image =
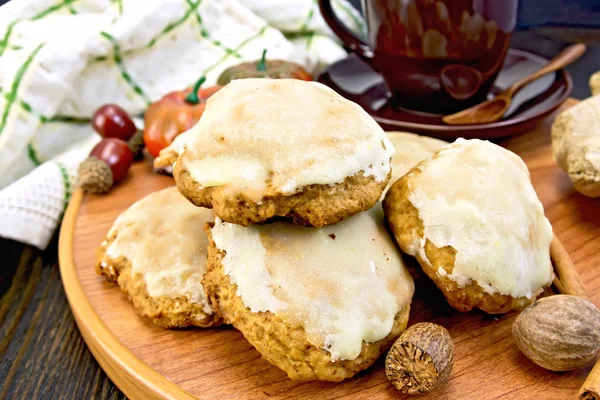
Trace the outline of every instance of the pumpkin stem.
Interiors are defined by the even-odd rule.
[[[257,70],[260,71],[266,71],[266,57],[267,49],[264,49],[260,60],[257,66]]]
[[[206,77],[202,76],[194,85],[192,91],[186,96],[185,101],[191,104],[199,104],[200,100],[198,96],[198,91],[203,83],[206,81]]]

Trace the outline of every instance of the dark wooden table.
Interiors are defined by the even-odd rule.
[[[57,238],[53,240],[44,252],[27,245],[0,238],[0,399],[125,399],[125,397],[100,368],[87,348],[71,313],[61,282],[57,259]]]

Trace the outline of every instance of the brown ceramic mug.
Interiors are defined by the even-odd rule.
[[[438,113],[451,113],[471,106],[485,100],[502,65],[509,45],[510,34],[515,26],[518,0],[363,0],[363,12],[367,22],[369,43],[357,37],[338,19],[333,11],[330,0],[320,0],[320,6],[324,19],[345,45],[382,74],[391,92],[393,103],[406,108]]]

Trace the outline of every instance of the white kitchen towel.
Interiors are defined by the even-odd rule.
[[[76,181],[77,166],[99,139],[92,129],[89,121],[95,109],[106,103],[116,103],[133,115],[141,115],[149,104],[169,92],[190,86],[201,76],[207,76],[206,86],[214,83],[222,70],[239,63],[258,59],[265,48],[270,58],[290,60],[301,64],[313,73],[323,66],[343,58],[346,54],[323,20],[315,0],[27,0],[11,2],[0,8],[0,58],[0,171],[0,236],[21,241],[45,249],[60,221]],[[333,0],[334,8],[340,18],[354,31],[364,35],[364,23],[357,11],[345,0]]]

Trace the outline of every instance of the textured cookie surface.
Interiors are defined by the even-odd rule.
[[[395,148],[395,152],[391,159],[392,171],[392,177],[388,184],[388,188],[417,164],[429,157],[449,143],[439,139],[406,132],[401,132],[389,131],[385,133]]]
[[[149,318],[155,323],[167,328],[194,326],[205,327],[220,325],[222,320],[211,308],[201,284],[202,276],[206,270],[206,251],[207,239],[203,229],[204,223],[212,221],[212,214],[209,210],[195,207],[179,194],[174,186],[146,196],[123,212],[115,221],[100,249],[96,269],[97,273],[118,284],[128,296],[139,314]]]
[[[459,140],[415,167],[392,186],[386,195],[383,204],[388,223],[400,247],[407,253],[415,256],[424,271],[437,285],[454,308],[464,312],[476,307],[490,313],[503,313],[513,309],[520,309],[533,301],[554,278],[549,252],[552,230],[531,184],[526,166],[515,154],[490,143],[477,140]]]
[[[238,328],[266,359],[286,372],[292,379],[341,381],[370,366],[393,342],[406,327],[414,284],[398,252],[383,226],[381,209],[377,205],[376,209],[356,215],[336,225],[317,229],[304,227],[282,222],[261,226],[245,227],[216,220],[213,229],[209,228],[210,238],[207,268],[203,283],[214,308],[226,321]]]
[[[213,208],[214,213],[224,220],[246,226],[254,224],[267,222],[278,217],[286,217],[301,225],[319,227],[335,224],[349,216],[367,209],[377,202],[387,183],[388,179],[378,183],[373,177],[365,177],[362,173],[347,178],[341,183],[330,185],[312,185],[304,187],[298,192],[292,195],[266,195],[258,204],[244,192],[234,194],[225,186],[218,186],[197,190],[197,184],[186,169],[176,162],[174,173],[177,178],[177,186],[180,192],[187,197],[189,201],[200,207],[208,207]]]
[[[283,79],[244,79],[231,82],[208,100],[206,110],[198,124],[186,134],[182,150],[174,167],[174,176],[180,192],[195,204],[214,208],[214,213],[225,221],[245,225],[262,222],[274,217],[288,217],[303,225],[320,226],[336,223],[344,218],[372,207],[378,200],[390,176],[390,159],[393,153],[393,146],[377,123],[361,108],[320,83]],[[315,198],[324,196],[324,201]]]
[[[567,172],[574,185],[575,189],[586,196],[595,197],[600,197],[600,95],[595,95],[565,110],[558,115],[552,125],[551,135],[554,158],[560,168]]]

